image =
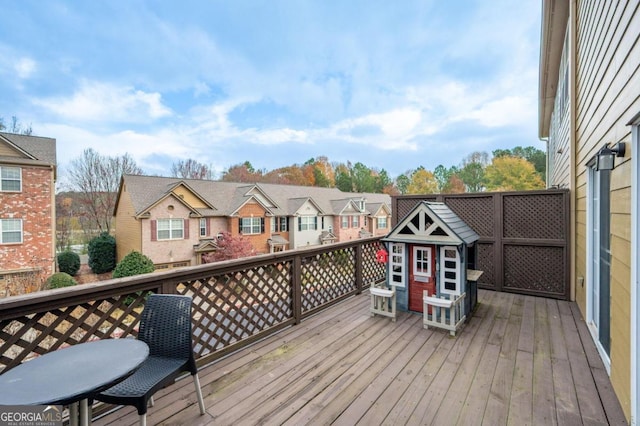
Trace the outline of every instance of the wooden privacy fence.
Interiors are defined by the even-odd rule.
[[[0,299],[0,372],[18,365],[25,359],[63,347],[95,339],[135,336],[146,296],[151,293],[182,294],[193,297],[194,345],[198,364],[202,365],[296,323],[344,298],[357,294],[374,282],[384,281],[386,274],[385,264],[376,263],[376,252],[382,247],[378,238],[369,238],[350,242],[221,262],[126,278]]]
[[[546,190],[519,192],[396,196],[392,197],[392,221],[393,227],[421,201],[436,201],[445,203],[480,236],[476,269],[484,271],[478,283],[481,288],[569,300],[570,294],[569,271],[569,237],[570,203],[568,190]]]

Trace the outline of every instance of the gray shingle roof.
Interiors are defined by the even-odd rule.
[[[56,139],[51,138],[32,136],[0,132],[0,137],[16,147],[34,160],[37,160],[52,165],[56,165]]]
[[[444,203],[428,202],[424,202],[459,238],[467,244],[470,244],[479,239],[478,234],[458,216]]]
[[[386,194],[360,193],[345,193],[336,188],[325,188],[302,186],[267,184],[261,183],[257,185],[244,183],[238,183],[150,176],[124,175],[123,179],[137,215],[142,214],[158,201],[168,195],[178,182],[184,182],[195,192],[214,207],[213,216],[229,216],[252,197],[246,193],[256,187],[263,191],[266,195],[276,205],[270,209],[275,216],[290,216],[296,213],[304,202],[311,198],[324,214],[336,215],[349,203],[350,199],[363,198],[367,200],[366,208],[369,213],[375,213],[381,203],[391,206],[391,197]],[[375,210],[369,207],[370,202]]]

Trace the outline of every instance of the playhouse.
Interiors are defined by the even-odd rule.
[[[376,293],[382,295],[382,291],[387,291],[389,303],[394,303],[393,310],[423,313],[425,328],[432,326],[448,329],[453,335],[473,310],[477,302],[477,281],[482,272],[476,270],[477,249],[476,242],[480,237],[444,203],[428,202],[424,201],[420,203],[396,225],[386,237],[382,239],[388,250],[386,289],[372,289],[372,314],[376,314],[373,301]]]

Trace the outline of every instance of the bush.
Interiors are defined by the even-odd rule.
[[[76,253],[70,250],[65,251],[57,255],[57,260],[59,271],[69,274],[71,276],[75,276],[80,268],[80,256]]]
[[[153,262],[150,258],[136,251],[132,251],[123,258],[121,262],[119,262],[113,271],[113,278],[120,278],[153,272],[155,269]]]
[[[112,271],[116,265],[116,242],[114,237],[103,231],[99,236],[92,239],[88,245],[88,253],[89,257],[88,264],[89,266],[95,274],[100,274]]]
[[[58,272],[49,277],[46,281],[45,286],[46,289],[52,289],[72,286],[77,285],[77,283],[74,278],[70,275],[64,272]]]

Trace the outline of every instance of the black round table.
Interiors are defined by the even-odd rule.
[[[148,356],[149,348],[144,342],[133,339],[106,339],[79,344],[51,352],[28,361],[0,375],[0,405],[69,405],[82,401],[86,410],[86,400],[96,393],[106,389],[122,380],[134,372]],[[86,413],[84,418],[86,423]]]

